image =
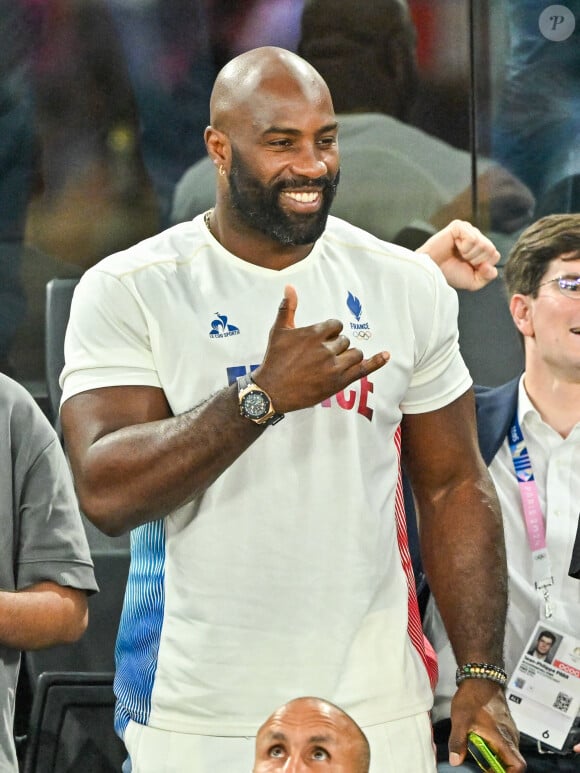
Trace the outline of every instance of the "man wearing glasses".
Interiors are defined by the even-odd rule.
[[[513,671],[536,624],[556,629],[580,641],[580,575],[577,556],[580,498],[580,214],[547,215],[527,228],[516,242],[506,263],[504,275],[510,298],[510,310],[515,324],[523,338],[525,354],[525,374],[501,387],[480,389],[477,397],[478,427],[481,450],[498,492],[503,514],[509,576],[509,601],[505,645],[505,659],[508,675]],[[432,598],[426,614],[426,631],[439,654],[440,673],[434,715],[443,760],[451,701],[455,688],[455,663]],[[520,748],[528,764],[528,773],[543,771],[580,771],[580,743],[564,754],[556,753],[522,734]],[[442,763],[438,770],[459,770]]]

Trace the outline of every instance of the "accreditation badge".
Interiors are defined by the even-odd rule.
[[[547,745],[559,750],[563,748],[577,716],[580,712],[580,640],[554,628],[549,621],[540,621],[536,625],[509,681],[506,693],[512,715],[519,731]]]

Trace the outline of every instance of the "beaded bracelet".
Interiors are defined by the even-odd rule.
[[[463,681],[470,678],[481,679],[486,679],[496,683],[503,687],[507,682],[507,675],[504,669],[500,667],[485,663],[467,663],[457,668],[456,675],[456,685],[458,685]]]

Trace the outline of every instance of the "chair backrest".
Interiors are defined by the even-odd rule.
[[[87,673],[45,672],[39,678],[33,700],[24,768],[25,773],[119,773],[127,751],[113,729],[114,699],[112,673]]]
[[[60,401],[62,392],[59,385],[59,377],[64,365],[64,341],[74,289],[78,283],[79,278],[54,278],[47,283],[46,290],[45,345],[45,360],[46,378],[49,404],[53,425],[59,430],[58,418]]]

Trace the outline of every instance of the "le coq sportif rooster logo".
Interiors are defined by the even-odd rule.
[[[211,329],[209,334],[211,338],[222,338],[234,335],[238,335],[240,332],[239,328],[229,323],[226,315],[215,312],[216,319],[212,320],[211,325]]]

